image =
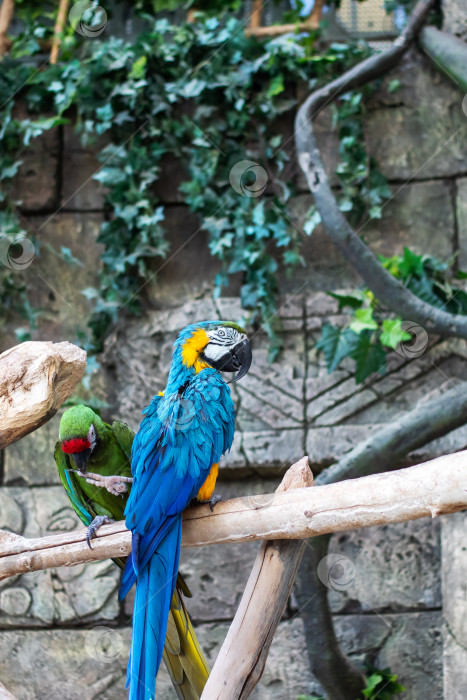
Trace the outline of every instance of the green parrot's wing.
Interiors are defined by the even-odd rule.
[[[121,472],[124,476],[131,476],[131,449],[135,434],[125,422],[116,420],[112,424],[111,429],[120,447],[127,457],[128,463],[128,474]]]
[[[87,502],[84,494],[80,486],[79,481],[75,474],[68,472],[72,467],[68,455],[62,451],[60,442],[58,441],[55,446],[54,457],[60,478],[69,498],[73,508],[82,522],[86,525],[89,525],[96,514]]]

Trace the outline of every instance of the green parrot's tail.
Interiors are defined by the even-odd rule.
[[[209,670],[206,660],[196,637],[195,632],[179,590],[180,574],[179,579],[172,598],[163,657],[165,663],[178,697],[182,700],[199,700],[209,675]]]

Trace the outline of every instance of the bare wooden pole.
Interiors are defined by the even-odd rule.
[[[54,32],[50,57],[50,64],[56,64],[57,62],[64,28],[66,20],[69,3],[69,0],[60,0]]]
[[[8,29],[14,14],[14,0],[3,0],[0,9],[0,56],[4,55],[9,49],[11,43],[7,36]]]
[[[208,506],[198,506],[185,511],[182,538],[182,547],[196,547],[221,543],[258,540],[301,539],[327,533],[410,520],[456,512],[467,508],[467,451],[463,451],[395,472],[388,472],[311,488],[293,489],[289,491],[261,496],[239,498],[217,504],[212,514]],[[16,574],[60,566],[71,566],[84,562],[127,556],[131,548],[131,535],[123,521],[101,527],[91,549],[86,545],[86,529],[35,539],[28,539],[9,533],[0,531],[0,580]]]
[[[263,0],[254,0],[249,22],[248,26],[245,30],[245,34],[249,36],[253,35],[259,37],[273,37],[297,31],[303,32],[318,29],[322,14],[322,9],[324,5],[324,0],[316,0],[313,10],[309,16],[304,22],[292,24],[261,26],[261,16],[263,5]]]
[[[14,696],[6,689],[4,685],[0,682],[0,700],[16,700],[15,696]]]
[[[12,695],[5,687],[0,681],[0,700],[16,700],[15,696]]]
[[[243,700],[249,696],[261,678],[271,643],[290,594],[306,543],[302,540],[278,540],[263,542],[258,553],[241,601],[202,694],[201,700]],[[304,457],[288,470],[276,493],[284,492],[290,489],[306,488],[313,485],[313,477],[309,467],[308,457]]]
[[[0,450],[39,427],[53,416],[61,405],[72,393],[75,387],[82,377],[86,366],[86,355],[85,351],[68,342],[57,343],[28,341],[10,349],[0,355]]]

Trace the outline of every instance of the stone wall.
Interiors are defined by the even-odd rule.
[[[232,389],[239,412],[235,445],[222,464],[218,491],[225,498],[273,491],[288,464],[308,452],[315,473],[332,463],[381,426],[465,379],[467,354],[465,344],[431,339],[425,353],[413,361],[391,354],[386,376],[376,375],[357,387],[347,366],[329,375],[314,347],[323,322],[342,322],[336,303],[321,290],[353,287],[359,280],[320,230],[302,244],[308,266],[291,280],[281,279],[283,293],[280,310],[285,332],[285,347],[277,363],[267,363],[267,340],[261,332],[254,335],[254,363],[248,376]],[[345,579],[330,575],[329,598],[339,639],[356,663],[370,662],[382,668],[390,666],[406,687],[405,700],[455,700],[467,697],[466,555],[463,542],[464,514],[334,535],[329,551],[344,565]],[[462,95],[432,68],[425,57],[413,50],[372,97],[366,123],[367,143],[394,190],[380,222],[371,222],[361,233],[376,252],[400,253],[404,245],[448,259],[459,250],[461,265],[467,266],[467,163],[466,154],[467,118],[462,109]],[[118,571],[110,561],[19,576],[0,583],[0,680],[22,700],[40,698],[121,700],[125,697],[124,680],[130,636],[131,601],[117,602]],[[90,178],[98,166],[93,154],[81,148],[68,125],[35,141],[26,153],[17,186],[23,201],[25,222],[43,243],[68,246],[85,267],[67,269],[44,245],[28,273],[28,283],[48,313],[37,333],[38,339],[74,340],[77,321],[88,314],[88,303],[78,290],[95,282],[97,273],[96,235],[103,213],[103,193]],[[167,214],[172,252],[182,248],[147,290],[150,307],[143,317],[125,320],[109,339],[93,391],[110,403],[103,417],[119,416],[136,429],[142,407],[164,386],[174,337],[186,323],[207,317],[238,318],[242,312],[233,286],[231,296],[212,301],[211,290],[216,265],[206,252],[204,231],[186,246],[198,225],[173,190],[166,188]],[[60,485],[52,455],[60,421],[58,417],[6,450],[0,472],[0,527],[33,537],[76,528],[79,523]],[[253,544],[209,547],[183,552],[181,568],[193,593],[189,606],[203,648],[213,662],[239,601],[258,546]],[[292,595],[276,636],[255,699],[295,700],[299,694],[321,690],[309,669],[301,613]],[[465,426],[409,455],[405,463],[413,463],[467,447],[467,430]],[[330,169],[336,166],[335,141],[328,112],[323,112],[319,121],[321,143]],[[311,200],[300,177],[296,178],[301,194],[293,201],[292,215],[300,225]],[[163,668],[158,683],[161,698],[175,697]],[[2,333],[1,350],[14,343],[11,333]],[[391,94],[386,85],[396,77],[402,88]]]

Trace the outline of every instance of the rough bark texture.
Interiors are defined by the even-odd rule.
[[[467,508],[467,450],[392,473],[378,474],[320,487],[293,489],[286,492],[255,496],[253,501],[243,498],[222,502],[211,512],[208,505],[188,509],[184,514],[182,546],[190,548],[216,544],[262,540],[301,539],[318,535],[457,512]],[[91,549],[86,545],[86,529],[34,540],[2,532],[0,539],[0,580],[17,574],[58,566],[73,566],[79,563],[129,555],[131,547],[130,534],[123,521],[101,527]]]
[[[83,375],[86,367],[86,352],[68,342],[59,343],[30,341],[11,348],[0,355],[0,450],[42,425],[54,415],[62,403],[70,396]]]
[[[258,553],[241,601],[205,687],[202,697],[206,700],[234,700],[248,698],[262,676],[270,647],[278,625],[287,603],[304,550],[305,542],[300,540],[292,542],[279,540],[274,542],[263,541]],[[278,493],[293,489],[313,486],[313,477],[308,464],[308,458],[304,457],[290,468],[276,491]]]

